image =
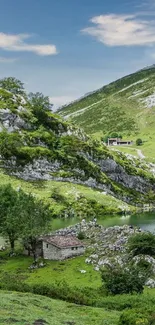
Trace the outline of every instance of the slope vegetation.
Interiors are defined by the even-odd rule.
[[[0,143],[1,167],[2,171],[11,177],[14,176],[29,182],[40,181],[48,181],[65,182],[83,185],[103,192],[131,204],[143,202],[147,202],[148,195],[154,188],[155,184],[153,175],[149,171],[149,166],[136,159],[129,159],[123,154],[116,152],[111,152],[104,146],[99,141],[93,140],[89,137],[80,129],[63,120],[60,116],[54,114],[51,110],[48,103],[48,98],[44,98],[42,94],[38,94],[29,96],[23,92],[21,94],[2,88],[0,90]]]
[[[31,294],[16,293],[14,292],[0,291],[0,298],[1,302],[0,307],[0,325],[8,324],[13,325],[17,324],[22,325],[60,325],[64,324],[73,325],[102,325],[105,321],[107,325],[108,324],[117,324],[120,312],[112,311],[108,312],[103,309],[95,308],[88,307],[71,304],[65,302]]]
[[[155,121],[154,117],[155,111],[155,66],[152,66],[120,79],[94,92],[78,101],[74,102],[66,107],[59,109],[58,113],[62,115],[65,119],[69,119],[77,125],[83,128],[88,134],[92,134],[96,137],[100,137],[108,133],[115,132],[120,132],[124,137],[129,137],[135,139],[140,136],[145,142],[143,149],[145,154],[155,159],[155,151],[153,152],[155,137]]]

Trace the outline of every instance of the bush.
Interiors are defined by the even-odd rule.
[[[78,236],[77,236],[79,240],[84,240],[85,238],[85,234],[83,232],[79,232]]]
[[[130,237],[130,238],[128,242],[128,251],[132,253],[133,257],[134,256],[142,254],[153,256],[155,256],[155,235],[154,235],[151,233],[140,233]]]
[[[112,294],[114,295],[119,294],[140,293],[142,293],[144,288],[145,278],[143,275],[139,276],[140,271],[139,270],[139,269],[134,266],[128,266],[125,268],[124,266],[123,268],[119,267],[114,268],[106,267],[102,272],[102,276],[103,286],[105,290],[106,290],[108,294]]]
[[[143,142],[142,139],[138,138],[136,141],[136,145],[139,146],[141,146]]]
[[[133,309],[124,311],[121,315],[119,321],[118,325],[151,325],[155,324],[155,315],[153,311],[153,309],[145,309],[145,306],[144,309],[137,310]]]

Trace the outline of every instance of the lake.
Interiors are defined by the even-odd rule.
[[[103,216],[103,218],[97,219],[97,222],[105,227],[109,227],[117,225],[121,226],[126,224],[129,225],[137,226],[145,230],[150,231],[155,234],[155,212],[151,212],[153,213],[143,213],[135,215],[129,215],[121,217],[122,216]],[[58,229],[67,227],[71,225],[73,225],[79,222],[79,219],[75,218],[70,218],[72,219],[54,219],[52,223],[52,227],[54,231]],[[0,238],[0,246],[5,244],[5,240],[1,237]]]
[[[125,224],[130,225],[137,226],[145,230],[152,231],[150,232],[155,232],[155,212],[143,213],[135,215],[129,215],[121,217],[122,216],[103,216],[103,218],[97,219],[97,222],[105,227],[110,227],[115,225],[119,225],[120,226]],[[71,218],[73,219],[57,219],[53,220],[53,230],[57,230],[57,229],[66,227],[70,225],[73,225],[79,222],[80,221],[76,218]]]

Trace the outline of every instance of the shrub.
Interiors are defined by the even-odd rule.
[[[119,325],[151,325],[155,324],[155,316],[153,310],[154,309],[145,309],[145,306],[144,309],[137,310],[135,309],[127,310],[122,313],[119,320]]]
[[[106,290],[108,294],[112,294],[114,295],[119,294],[140,293],[142,293],[144,288],[145,278],[143,275],[139,276],[139,272],[140,273],[138,268],[134,266],[130,267],[130,266],[125,267],[127,268],[115,267],[117,268],[106,267],[102,272],[102,276],[103,286],[105,290]]]
[[[85,239],[85,234],[83,232],[79,232],[78,236],[77,236],[79,240],[81,240]]]
[[[136,141],[136,145],[138,146],[142,145],[143,142],[142,139],[138,138]]]
[[[132,253],[133,257],[134,256],[142,254],[153,256],[155,255],[155,235],[154,235],[151,233],[140,233],[135,235],[131,237],[130,238],[128,244],[128,251]]]

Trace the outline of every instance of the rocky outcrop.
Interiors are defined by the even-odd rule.
[[[82,156],[96,164],[96,165],[100,166],[102,172],[106,174],[112,180],[122,185],[131,189],[134,189],[139,192],[144,193],[150,189],[150,184],[148,180],[141,177],[137,175],[132,175],[127,173],[126,170],[113,159],[109,158],[102,159],[98,159],[88,153],[84,153],[80,152],[81,156]],[[132,160],[131,163],[132,165]]]
[[[146,195],[149,191],[154,190],[155,182],[149,174],[147,165],[143,168],[138,161],[132,166],[132,162],[126,156],[118,157],[118,154],[114,153],[98,141],[92,139],[85,134],[83,130],[72,125],[62,119],[51,111],[41,106],[37,107],[27,100],[27,96],[15,95],[10,92],[0,89],[0,95],[1,99],[0,106],[0,134],[2,134],[1,140],[2,144],[0,147],[1,166],[6,169],[9,174],[27,180],[48,180],[63,181],[87,186],[107,193],[125,202],[132,204],[143,204]]]
[[[129,258],[127,249],[127,245],[129,238],[135,234],[141,233],[143,231],[141,229],[136,227],[125,225],[121,226],[117,226],[106,228],[98,224],[96,218],[92,221],[86,222],[84,218],[81,223],[62,229],[60,229],[53,233],[59,235],[70,235],[77,236],[81,233],[83,234],[85,245],[86,243],[86,253],[85,264],[91,264],[94,270],[98,272],[98,271],[102,270],[104,266],[115,267],[117,266],[122,267],[126,267]],[[155,259],[148,255],[137,255],[139,256],[133,257],[132,261],[135,265],[141,261],[145,261],[150,264],[150,266],[155,276]],[[150,278],[145,283],[147,287],[154,288],[155,286],[155,280]]]
[[[0,116],[1,126],[2,124],[1,131],[2,129],[3,128],[9,132],[13,132],[22,129],[31,129],[31,127],[28,123],[23,120],[25,119],[22,118],[17,114],[11,112],[10,109],[6,108],[8,109],[0,109]],[[19,106],[19,112],[24,111],[24,108],[21,106]]]

